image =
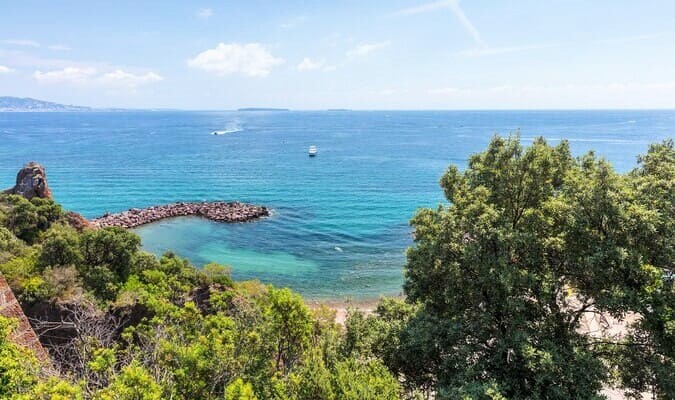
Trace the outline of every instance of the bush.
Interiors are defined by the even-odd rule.
[[[214,283],[218,283],[227,286],[232,286],[233,282],[231,278],[231,267],[222,265],[217,263],[209,263],[204,266],[202,270],[203,274],[208,277],[210,281]]]
[[[13,343],[8,340],[8,336],[16,328],[16,321],[2,316],[0,317],[0,398],[5,399],[17,394],[26,393],[33,387],[37,381],[37,360],[33,354],[28,350]]]
[[[8,260],[14,256],[17,256],[25,246],[10,230],[0,225],[0,264]]]
[[[132,263],[140,245],[140,238],[133,233],[121,228],[114,227],[95,230],[85,230],[80,237],[80,251],[82,255],[82,262],[78,268],[86,288],[91,290],[101,298],[107,300],[113,300],[117,293],[118,289],[128,278],[132,268]]]
[[[80,297],[84,291],[77,269],[73,266],[67,266],[65,267],[49,267],[44,270],[43,277],[46,287],[46,292],[49,299],[54,299],[63,301]]]
[[[345,400],[398,400],[401,393],[401,388],[398,382],[381,362],[376,360],[364,362],[360,362],[353,359],[349,359],[336,365],[336,373],[334,379],[335,390],[338,399]]]
[[[23,291],[24,283],[33,277],[39,276],[35,266],[37,257],[37,252],[33,250],[27,252],[24,255],[15,257],[4,263],[0,264],[0,272],[3,274],[11,288],[14,290],[16,295],[18,295]]]
[[[42,268],[49,266],[55,267],[72,265],[73,266],[80,265],[83,259],[79,245],[80,245],[79,234],[72,228],[62,225],[55,225],[46,232],[42,244],[42,250],[38,260],[38,266]]]
[[[22,197],[13,195],[8,197],[11,206],[7,214],[6,223],[7,227],[19,238],[30,244],[34,243],[38,237],[40,233],[45,231],[56,221],[62,216],[62,212],[61,207],[50,200],[46,199],[35,198],[29,201]]]
[[[252,387],[250,383],[246,383],[240,378],[236,378],[232,383],[227,386],[225,396],[225,400],[257,400]]]
[[[123,368],[119,375],[115,377],[109,386],[95,394],[94,399],[97,400],[158,400],[162,399],[162,389],[148,372],[143,367],[136,363],[133,363]]]

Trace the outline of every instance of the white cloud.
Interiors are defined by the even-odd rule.
[[[367,43],[361,44],[350,50],[346,52],[347,56],[351,57],[358,56],[364,56],[369,54],[376,50],[386,47],[390,45],[390,41],[383,41],[385,42],[371,43]]]
[[[325,64],[325,60],[319,60],[315,61],[310,58],[306,57],[297,65],[297,69],[302,71],[309,70],[315,70],[323,68]]]
[[[70,47],[65,45],[59,44],[54,44],[56,45],[52,45],[48,46],[49,49],[55,51],[70,51],[71,49]]]
[[[119,69],[112,71],[99,73],[95,68],[87,67],[67,67],[62,69],[45,72],[35,71],[33,76],[38,82],[48,84],[56,84],[97,85],[120,88],[133,89],[143,85],[164,80],[161,76],[153,72],[149,72],[144,74],[135,74]]]
[[[198,17],[203,19],[207,19],[213,16],[214,14],[213,10],[209,8],[202,8],[198,10],[197,10],[195,14]]]
[[[0,74],[8,73],[13,72],[13,69],[10,68],[6,66],[2,65],[0,65]]]
[[[480,34],[471,21],[466,15],[460,5],[460,0],[442,0],[400,10],[390,15],[413,15],[444,9],[448,9],[453,13],[464,29],[473,39],[479,45],[484,46],[485,44]]]
[[[41,83],[54,83],[52,84],[64,83],[83,84],[89,82],[96,73],[96,69],[84,67],[65,67],[67,68],[47,72],[35,71],[33,75],[36,80]]]
[[[1,43],[9,45],[21,46],[30,47],[34,47],[36,48],[41,46],[38,42],[32,40],[20,39],[6,39],[1,41],[0,40]]]
[[[98,78],[99,82],[105,85],[119,87],[125,87],[130,89],[134,89],[142,85],[162,81],[163,77],[153,72],[149,72],[144,74],[133,74],[119,69],[112,72],[109,72],[104,74]]]
[[[220,43],[215,48],[203,51],[195,57],[187,62],[188,66],[199,69],[211,72],[221,76],[237,73],[253,77],[262,77],[266,76],[271,72],[272,68],[284,62],[283,59],[274,57],[264,46],[258,43],[239,44],[235,43],[228,44]]]

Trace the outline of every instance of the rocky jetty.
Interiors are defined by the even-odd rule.
[[[266,207],[237,202],[180,202],[141,209],[135,208],[119,213],[111,214],[107,213],[90,221],[92,227],[101,227],[116,226],[126,228],[131,228],[150,223],[163,219],[184,216],[197,216],[220,222],[232,223],[237,222],[246,222],[269,215],[269,211]]]
[[[29,162],[17,173],[16,183],[14,187],[5,191],[4,193],[20,195],[27,199],[31,199],[35,197],[52,199],[52,193],[47,183],[45,168],[40,164],[33,162]]]

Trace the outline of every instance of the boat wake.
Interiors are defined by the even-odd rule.
[[[219,130],[215,130],[210,133],[213,135],[223,135],[230,134],[242,131],[244,130],[242,126],[240,125],[238,121],[229,124],[224,128],[226,129]]]

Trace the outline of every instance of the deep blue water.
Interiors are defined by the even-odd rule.
[[[636,156],[646,150],[648,143],[672,137],[675,130],[675,111],[523,111],[379,112],[141,112],[89,113],[0,113],[0,187],[11,187],[17,170],[30,159],[44,164],[57,202],[88,217],[126,209],[176,201],[237,200],[267,205],[275,210],[272,218],[248,224],[219,224],[195,218],[167,220],[137,229],[147,250],[158,253],[170,248],[200,266],[212,260],[231,265],[236,279],[256,278],[295,289],[312,298],[376,297],[381,294],[398,294],[401,290],[405,248],[411,243],[408,221],[419,206],[435,206],[443,200],[437,181],[449,163],[464,166],[469,155],[484,148],[494,133],[506,134],[519,129],[524,143],[541,134],[554,143],[566,137],[577,155],[592,149],[609,159],[620,172],[634,168]],[[320,154],[315,158],[307,157],[307,146],[316,144]],[[231,132],[218,136],[209,134],[216,129]]]

